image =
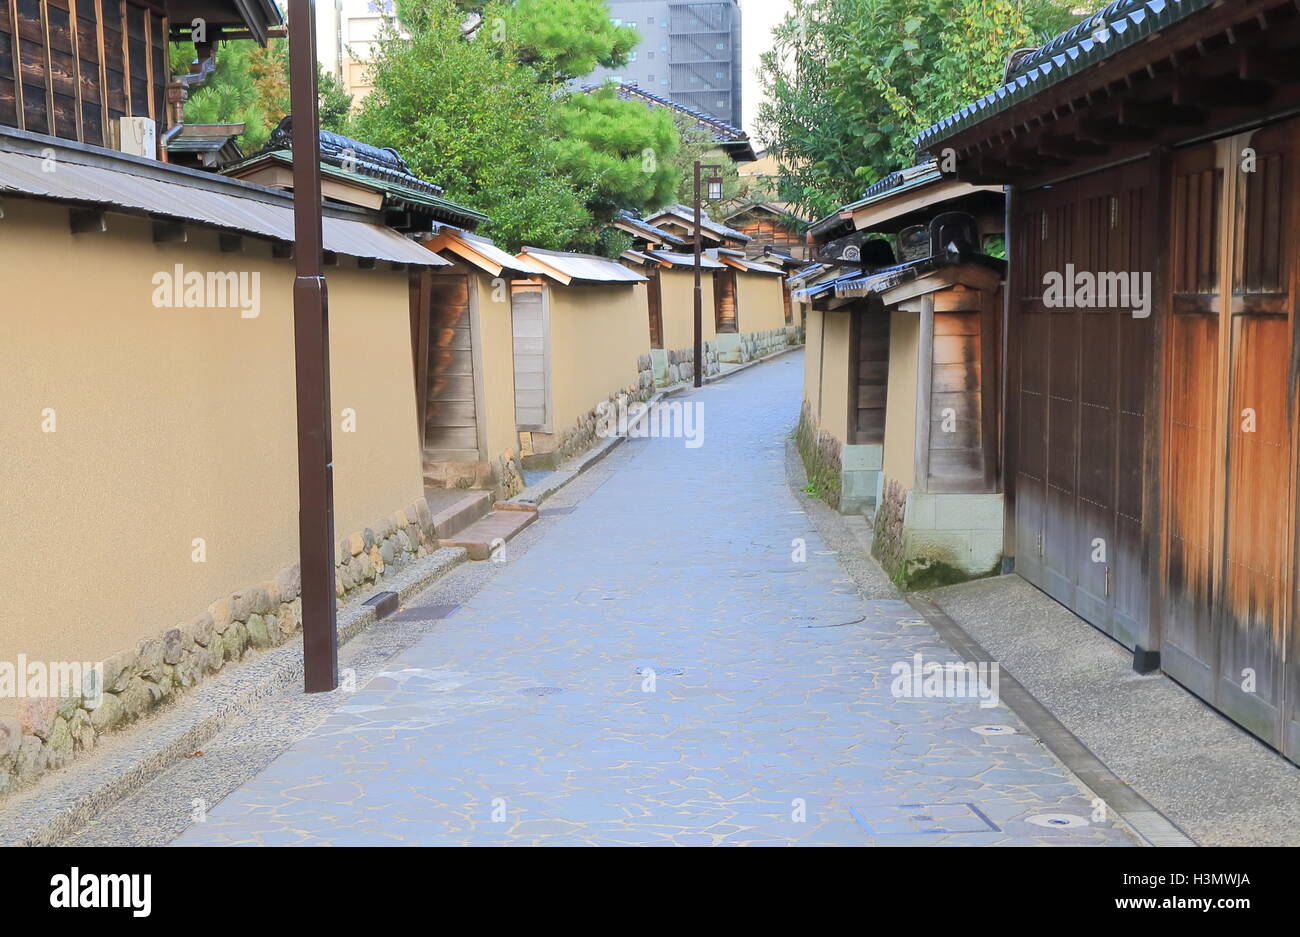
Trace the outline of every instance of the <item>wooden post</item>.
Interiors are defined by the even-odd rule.
[[[304,644],[304,686],[307,693],[334,690],[338,684],[335,588],[328,308],[326,284],[322,273],[323,249],[314,0],[289,0],[290,89],[291,93],[296,277],[293,290],[299,478],[299,536]]]

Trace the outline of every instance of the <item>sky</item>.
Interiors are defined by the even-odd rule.
[[[756,74],[761,55],[771,47],[771,31],[791,8],[790,0],[741,0],[742,22],[742,46],[743,72],[742,97],[744,128],[751,136],[755,136],[758,108],[762,98],[762,90]]]

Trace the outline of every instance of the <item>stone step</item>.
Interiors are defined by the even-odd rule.
[[[426,499],[430,507],[435,535],[439,539],[456,535],[487,515],[493,508],[492,492],[472,490],[427,489]]]
[[[490,558],[493,544],[508,541],[538,518],[535,510],[508,509],[492,511],[452,537],[440,539],[440,547],[465,547],[471,560],[486,560]]]

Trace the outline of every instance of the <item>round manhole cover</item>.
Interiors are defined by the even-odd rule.
[[[536,697],[541,697],[559,694],[563,692],[562,688],[550,686],[538,686],[524,689],[520,691],[522,695]]]
[[[971,731],[984,736],[1003,736],[1016,734],[1015,728],[1008,725],[983,725],[972,727]]]
[[[1079,816],[1066,814],[1042,814],[1029,817],[1028,822],[1035,825],[1052,828],[1077,828],[1089,826],[1089,821]]]
[[[639,666],[634,669],[635,674],[644,676],[653,674],[655,676],[677,676],[684,675],[684,669],[673,667]]]

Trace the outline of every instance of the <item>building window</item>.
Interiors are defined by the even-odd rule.
[[[726,50],[726,44],[722,42],[718,42],[715,46],[717,50]]]
[[[627,23],[627,27],[636,28],[638,23],[634,20],[629,20]]]
[[[655,53],[652,51],[648,51],[647,54],[647,59],[652,60],[655,58]]]
[[[629,53],[629,62],[637,62],[637,51],[633,51]]]
[[[649,74],[651,75],[648,75],[648,80],[651,84],[655,81],[655,77],[653,74]]]
[[[670,82],[668,78],[664,78],[662,79],[661,80],[661,85],[666,86],[668,86]]]
[[[715,79],[721,79],[725,78],[725,72],[719,71],[715,73]]]

